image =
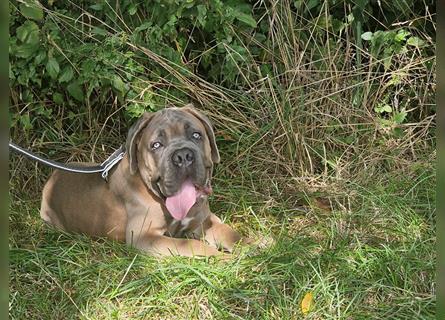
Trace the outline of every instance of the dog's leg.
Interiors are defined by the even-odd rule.
[[[203,226],[204,228],[204,239],[212,246],[217,247],[221,247],[230,252],[234,249],[235,244],[240,243],[247,244],[251,242],[250,239],[242,238],[242,236],[226,224],[222,223],[220,219],[215,215],[211,212],[210,216]]]
[[[48,203],[47,194],[46,195],[47,191],[46,185],[45,187],[42,198],[41,204],[40,215],[44,222],[52,226],[62,230],[66,230],[65,229],[57,214],[51,207]]]
[[[228,255],[223,253],[199,240],[189,239],[183,239],[173,238],[161,235],[157,235],[146,235],[140,238],[138,242],[133,244],[137,248],[151,254],[160,256],[177,255],[190,257],[197,256],[219,256],[222,258],[228,258]]]
[[[152,207],[150,215],[146,214],[134,214],[127,220],[126,237],[126,243],[129,245],[153,255],[163,256],[170,255],[178,255],[191,257],[194,256],[222,256],[222,258],[226,258],[223,253],[201,241],[193,239],[183,239],[168,237],[164,235],[165,229],[165,221],[162,219],[163,215],[162,211]],[[157,219],[150,219],[147,218],[158,217]]]

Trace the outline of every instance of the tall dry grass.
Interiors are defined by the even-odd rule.
[[[435,96],[435,56],[424,52],[434,52],[435,41],[424,34],[427,48],[408,47],[408,51],[393,56],[391,67],[385,71],[382,60],[372,56],[367,48],[359,47],[350,24],[340,33],[334,33],[331,27],[320,22],[329,14],[327,5],[315,19],[308,20],[294,11],[289,1],[276,1],[264,4],[265,13],[262,19],[267,19],[270,26],[269,36],[272,46],[264,47],[266,54],[261,61],[247,50],[243,65],[232,59],[245,86],[231,89],[206,81],[203,77],[160,56],[148,48],[141,47],[128,40],[123,40],[131,51],[144,54],[150,62],[165,69],[172,77],[149,80],[135,73],[140,99],[148,88],[156,95],[162,95],[173,105],[181,105],[190,101],[210,116],[216,126],[219,144],[223,151],[223,164],[219,171],[223,178],[241,177],[242,181],[254,179],[258,181],[258,192],[267,192],[278,184],[284,195],[292,195],[296,192],[339,191],[343,182],[353,179],[367,180],[382,170],[390,171],[401,168],[420,159],[434,160]],[[39,130],[22,135],[20,130],[13,130],[12,138],[59,161],[100,161],[123,142],[126,130],[131,123],[125,116],[125,108],[135,101],[121,102],[111,94],[105,102],[87,107],[88,112],[74,116],[55,106],[54,121],[34,119]],[[46,10],[48,14],[69,32],[89,41],[96,41],[90,31],[94,23],[105,24],[84,10],[77,20]],[[37,165],[13,158],[12,175],[22,175],[25,179],[21,188],[27,188],[33,183],[29,177],[42,176]],[[383,103],[391,105],[394,111],[407,110],[406,122],[387,124],[391,115],[378,114],[374,109]],[[21,112],[27,108],[11,89],[12,112]],[[172,87],[187,96],[187,101],[170,94]],[[265,60],[274,67],[269,74],[260,67]],[[434,15],[421,18],[435,26]],[[125,72],[120,65],[112,65],[117,72]],[[308,41],[302,41],[302,34],[310,34]],[[41,180],[30,189],[39,190]],[[107,25],[108,30],[118,31]],[[258,41],[252,36],[249,41]]]

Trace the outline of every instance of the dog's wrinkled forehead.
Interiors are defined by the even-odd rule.
[[[205,129],[201,121],[200,121],[190,113],[175,108],[165,109],[157,113],[154,117],[150,125],[143,134],[148,139],[153,139],[159,137],[171,140],[172,139],[184,136],[191,130],[197,130],[201,132],[205,132]]]

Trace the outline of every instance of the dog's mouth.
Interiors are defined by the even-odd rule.
[[[177,220],[181,220],[185,218],[195,203],[202,197],[210,195],[212,192],[212,188],[210,184],[210,180],[208,178],[203,186],[194,183],[189,179],[185,180],[177,191],[177,192],[171,195],[165,195],[162,191],[161,184],[161,180],[158,180],[155,185],[156,186],[156,190],[159,194],[164,202],[167,209],[173,218]]]

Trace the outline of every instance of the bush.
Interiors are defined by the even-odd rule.
[[[370,152],[388,153],[384,166],[402,164],[393,157],[416,157],[415,150],[424,150],[423,141],[432,146],[435,109],[435,7],[434,2],[416,1],[374,2],[366,0],[354,1],[334,1],[252,2],[244,0],[133,1],[49,1],[42,3],[32,0],[10,2],[10,72],[12,137],[39,148],[45,143],[63,145],[66,153],[85,144],[117,145],[115,140],[121,139],[132,118],[140,116],[144,111],[155,111],[169,103],[180,104],[191,101],[212,114],[222,137],[221,146],[244,137],[242,148],[251,153],[250,144],[255,143],[257,153],[271,147],[281,163],[276,163],[272,171],[297,176],[305,173],[347,172],[351,174],[359,172]]]

